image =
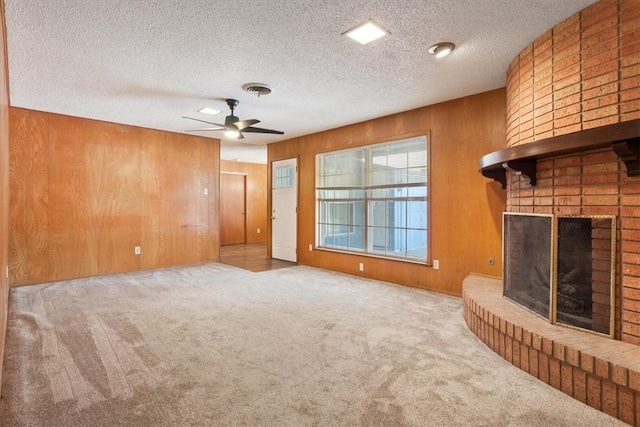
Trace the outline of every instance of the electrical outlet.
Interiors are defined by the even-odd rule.
[[[257,234],[260,234],[261,233],[261,229],[259,227],[257,230]]]
[[[134,249],[134,254],[136,255],[140,255],[141,253],[141,247],[139,246],[135,246]]]
[[[359,263],[359,271],[364,271],[364,263]]]
[[[204,192],[203,190],[204,195],[208,195],[208,188],[204,188]]]
[[[433,260],[433,269],[439,269],[439,260]]]
[[[311,251],[313,250],[313,245],[311,244],[308,245],[308,250]]]

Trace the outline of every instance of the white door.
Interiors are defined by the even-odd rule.
[[[271,215],[272,225],[272,258],[275,258],[292,262],[297,262],[296,250],[297,234],[297,158],[290,159],[272,162],[272,211]]]

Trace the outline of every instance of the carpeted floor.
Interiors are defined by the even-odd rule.
[[[12,289],[3,393],[0,403],[1,426],[174,426],[191,425],[228,426],[614,426],[622,423],[574,400],[508,364],[477,340],[462,321],[461,299],[302,266],[255,273],[216,263],[204,265],[109,276]]]

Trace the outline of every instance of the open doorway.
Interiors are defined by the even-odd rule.
[[[267,209],[268,181],[268,164],[225,160],[221,160],[220,193],[220,239],[221,243],[220,252],[220,261],[226,264],[256,272],[291,266],[295,264],[267,257],[267,229],[269,214]]]

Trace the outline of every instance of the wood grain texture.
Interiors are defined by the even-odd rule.
[[[49,215],[50,221],[49,255],[52,280],[56,280],[122,271],[136,270],[140,268],[139,257],[134,256],[133,247],[139,243],[141,200],[139,196],[140,182],[139,161],[140,155],[139,128],[103,122],[80,120],[69,116],[49,115]]]
[[[267,257],[267,242],[256,242],[247,244],[227,245],[220,248],[220,262],[226,264],[254,272],[270,271],[275,269],[291,267],[297,265],[295,263]]]
[[[501,276],[501,214],[505,207],[505,195],[498,183],[491,182],[478,173],[478,159],[487,153],[505,147],[505,89],[493,91],[290,140],[268,145],[268,162],[298,156],[300,178],[298,212],[298,263],[335,270],[461,296],[462,280],[471,272],[495,276]],[[426,265],[358,255],[317,250],[310,252],[306,250],[309,244],[315,244],[315,157],[317,153],[376,143],[419,134],[430,134],[430,248],[431,258],[440,260],[440,269],[436,270]],[[365,263],[365,272],[358,272],[359,262]],[[495,265],[488,266],[488,258],[495,259]]]
[[[219,151],[220,141],[92,120],[15,108],[10,108],[10,182],[12,193],[10,206],[11,234],[10,247],[11,285],[20,285],[214,260],[218,259]],[[207,185],[211,189],[207,198],[203,197],[202,190]],[[142,246],[142,255],[134,255],[134,246]]]
[[[48,189],[49,185],[48,174],[48,121],[45,114],[34,115],[25,110],[11,109],[9,114],[11,147],[10,154],[10,230],[9,236],[11,283],[37,283],[49,279],[48,228]]]
[[[246,183],[247,177],[243,174],[221,172],[220,199],[220,213],[221,217],[220,224],[221,245],[233,245],[246,243]]]
[[[175,265],[219,259],[219,157],[219,142],[197,137],[143,129],[141,139],[144,154],[142,161],[143,214],[144,218],[142,232],[143,268]],[[208,195],[204,195],[205,187],[209,190]]]
[[[266,242],[268,214],[267,207],[267,165],[263,164],[229,161],[221,160],[221,171],[239,173],[245,174],[247,178],[246,183],[247,200],[246,207],[246,239],[247,243],[262,242]]]
[[[7,46],[4,0],[0,0],[0,122],[0,264],[1,268],[0,273],[0,396],[2,389],[2,376],[8,312],[8,294],[9,282],[4,273],[9,264],[9,212],[9,199],[10,195],[9,180],[9,110],[8,69]]]

